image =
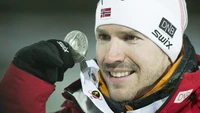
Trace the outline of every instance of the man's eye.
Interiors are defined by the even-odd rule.
[[[99,34],[98,37],[98,39],[103,40],[105,41],[110,40],[110,36],[106,34]]]
[[[125,42],[126,41],[131,41],[139,39],[135,36],[131,35],[127,35],[125,36],[124,37]]]

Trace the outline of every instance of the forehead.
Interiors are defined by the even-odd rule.
[[[98,27],[97,26],[96,33],[109,33],[109,34],[113,33],[124,34],[125,33],[137,35],[143,35],[141,33],[133,29],[122,25],[112,24],[104,24],[106,25],[102,25]]]

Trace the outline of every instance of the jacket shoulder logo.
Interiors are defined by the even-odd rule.
[[[182,102],[192,93],[193,89],[188,90],[179,92],[176,98],[175,99],[174,103],[181,103]]]

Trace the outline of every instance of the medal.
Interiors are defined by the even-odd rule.
[[[80,31],[76,30],[72,30],[74,31],[69,32],[64,39],[64,41],[68,43],[72,48],[71,52],[75,63],[79,63],[83,61],[85,58],[88,48],[88,41],[86,35]]]

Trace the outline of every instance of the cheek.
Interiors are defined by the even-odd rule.
[[[132,49],[129,49],[129,53],[127,53],[129,57],[132,61],[133,62],[137,65],[139,69],[138,73],[144,75],[142,74],[149,73],[151,72],[149,71],[153,71],[152,68],[158,67],[158,62],[160,63],[162,62],[160,57],[162,57],[161,53],[163,52],[158,49],[160,48],[156,48],[153,46],[142,46],[145,44],[138,46],[137,45],[137,49],[136,47],[132,47]]]
[[[96,48],[96,58],[99,65],[101,67],[105,54],[105,48],[103,46],[99,46],[97,43]]]
[[[132,51],[132,57],[133,57],[137,60],[134,62],[138,62],[139,64],[143,64],[143,65],[145,64],[147,66],[152,66],[154,63],[155,62],[160,59],[157,59],[163,57],[163,53],[164,54],[161,49],[154,44],[152,43],[147,43],[145,44],[139,46],[141,47],[136,48],[133,50]]]

